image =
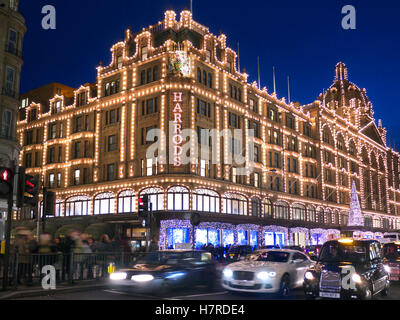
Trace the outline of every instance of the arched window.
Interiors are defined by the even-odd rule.
[[[325,212],[327,224],[331,224],[332,222],[332,213],[330,209],[327,209]]]
[[[305,221],[306,219],[306,210],[304,205],[300,204],[294,204],[292,208],[292,219],[295,220]]]
[[[232,193],[226,193],[223,200],[224,202],[224,213],[229,214],[243,215],[247,215],[247,198],[241,195]]]
[[[377,217],[373,217],[373,227],[376,228],[381,228],[381,220]]]
[[[365,227],[369,228],[373,227],[373,224],[372,217],[368,216],[365,216],[364,219],[364,223]]]
[[[328,126],[325,126],[323,130],[323,141],[328,144],[332,144],[332,139],[333,141],[332,137],[331,132]]]
[[[274,218],[277,219],[284,219],[288,220],[289,218],[289,207],[287,203],[283,202],[276,202],[274,206]]]
[[[168,210],[182,211],[183,210],[189,210],[189,191],[186,187],[177,186],[170,188],[168,191]]]
[[[344,151],[345,149],[345,144],[344,139],[342,135],[342,134],[339,133],[337,136],[337,148],[340,150]]]
[[[251,199],[252,209],[252,216],[257,217],[259,217],[261,213],[261,210],[260,199],[256,197],[254,197]]]
[[[272,208],[272,203],[269,199],[265,199],[264,202],[264,217],[268,218],[272,218],[273,211]]]
[[[130,190],[125,190],[118,195],[118,213],[131,213],[136,212],[136,195],[134,191]]]
[[[151,208],[153,212],[154,211],[164,210],[164,194],[162,189],[160,188],[148,188],[141,191],[140,196],[144,195],[148,195],[149,197],[149,204],[151,204]]]
[[[207,85],[207,75],[206,71],[203,71],[203,84],[206,85]]]
[[[356,154],[356,147],[353,141],[352,140],[349,144],[349,151],[350,155],[355,156]]]
[[[325,223],[324,215],[324,211],[321,207],[318,211],[317,216],[318,223]]]
[[[214,191],[206,189],[196,189],[193,193],[193,211],[210,212],[219,213],[220,211],[220,198],[218,193]]]
[[[56,200],[55,216],[57,217],[61,217],[63,214],[63,201],[61,200]]]
[[[70,198],[66,200],[66,216],[85,216],[89,214],[89,208],[90,198],[87,196],[76,196]]]
[[[94,200],[94,215],[98,215],[113,214],[115,211],[115,195],[112,193],[103,193],[97,195]]]
[[[313,206],[309,206],[307,207],[308,215],[308,220],[311,222],[316,222],[316,211],[314,207]]]
[[[339,215],[338,211],[334,211],[332,215],[332,224],[337,225],[339,224]]]
[[[346,226],[347,226],[348,222],[349,216],[347,212],[342,212],[341,216],[342,215],[341,225]]]

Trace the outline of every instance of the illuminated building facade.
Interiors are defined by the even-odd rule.
[[[26,31],[25,20],[18,10],[19,0],[8,0],[0,2],[0,166],[11,168],[18,164],[18,159],[20,148],[16,136],[16,129],[17,117],[19,106],[19,97],[20,75],[23,63],[22,49],[24,36]],[[8,206],[6,199],[0,199],[0,240],[4,239],[4,228],[5,218]]]
[[[399,154],[386,146],[386,130],[374,122],[372,107],[365,91],[348,81],[347,68],[342,62],[336,65],[334,84],[310,105],[291,104],[253,83],[248,83],[248,75],[236,69],[237,53],[226,45],[226,35],[215,36],[205,27],[194,21],[189,11],[182,11],[179,21],[173,11],[166,11],[164,20],[135,34],[128,29],[124,40],[111,47],[112,60],[109,66],[99,65],[96,83],[86,84],[75,90],[68,87],[61,88],[45,102],[39,102],[29,92],[22,97],[29,100],[28,106],[21,109],[18,130],[19,141],[23,148],[19,160],[28,172],[41,175],[44,186],[57,193],[56,221],[68,218],[73,223],[89,218],[115,225],[117,231],[132,238],[139,237],[141,228],[137,213],[138,197],[149,194],[155,220],[152,226],[152,238],[157,239],[161,248],[176,247],[177,243],[192,243],[194,235],[197,246],[205,243],[266,245],[280,243],[302,245],[319,243],[329,238],[340,236],[340,230],[347,225],[352,182],[356,183],[366,226],[363,235],[367,237],[382,236],[384,232],[400,229]],[[190,154],[190,163],[183,164],[185,140],[182,135],[185,129],[191,129],[190,146],[214,153],[212,160]],[[159,148],[153,158],[146,154],[154,142],[147,141],[146,136],[154,128],[166,133],[157,137]],[[241,129],[243,141],[254,141],[254,149],[233,139],[226,131]],[[242,150],[245,161],[242,165],[230,164],[228,154],[239,154]],[[200,213],[202,223],[193,231],[189,217],[195,212]],[[199,134],[206,129],[215,129],[222,133],[215,139]],[[244,167],[254,168],[247,175],[239,174]],[[18,219],[29,218],[22,212]],[[245,129],[253,129],[252,135]]]

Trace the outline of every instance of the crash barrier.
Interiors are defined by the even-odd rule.
[[[56,254],[16,254],[11,257],[9,264],[8,279],[9,277],[9,286],[16,288],[21,285],[40,285],[42,280],[45,275],[41,272],[44,266],[53,266],[56,273],[56,284],[67,283],[72,284],[79,281],[88,280],[99,280],[106,279],[110,273],[114,272],[116,268],[126,267],[131,265],[137,255],[136,253],[123,253],[119,252],[101,253],[73,253],[67,254],[58,253]],[[4,271],[3,256],[0,255],[0,279],[2,279]]]

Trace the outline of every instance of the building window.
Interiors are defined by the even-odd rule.
[[[189,191],[188,189],[184,187],[177,186],[169,189],[167,195],[168,206],[168,210],[173,211],[189,210]]]
[[[81,117],[77,117],[75,120],[75,132],[81,132],[82,130],[82,117],[80,116]]]
[[[25,167],[27,168],[31,168],[32,166],[32,155],[33,154],[29,153],[27,155],[26,153],[25,160]]]
[[[118,197],[118,213],[132,213],[136,212],[136,194],[131,190],[126,190],[122,192],[121,192]]]
[[[9,66],[6,66],[6,77],[5,90],[5,94],[9,96],[14,96],[15,92],[14,91],[15,73],[15,69]]]
[[[51,124],[50,127],[50,139],[54,139],[57,138],[57,124]]]
[[[156,96],[154,99],[150,99],[146,101],[142,101],[142,115],[147,115],[155,113],[159,112],[158,111],[158,99]]]
[[[97,195],[94,200],[94,215],[96,215],[113,214],[115,210],[115,197],[113,193],[104,193]]]
[[[289,218],[289,208],[288,204],[280,202],[279,202],[274,205],[274,218],[277,219],[281,219],[288,220]]]
[[[81,157],[81,142],[75,142],[74,149],[74,158],[77,159]]]
[[[254,197],[251,199],[252,211],[252,216],[257,217],[259,217],[261,214],[261,210],[260,199],[256,197]]]
[[[146,159],[146,176],[152,176],[153,174],[157,175],[158,173],[158,165],[157,158],[148,158],[150,159]]]
[[[292,206],[292,220],[306,221],[306,210],[304,206],[299,204]]]
[[[51,163],[55,163],[55,148],[50,148],[49,153],[49,158],[48,163],[53,164]]]
[[[265,199],[264,202],[264,217],[268,218],[272,218],[272,212],[273,208],[272,203],[269,199]]]
[[[206,62],[211,62],[211,50],[208,50],[207,48],[206,53]]]
[[[108,165],[107,166],[107,180],[110,181],[115,180],[115,166],[114,164],[110,164]]]
[[[57,173],[57,188],[60,188],[61,186],[61,173]]]
[[[144,195],[148,195],[149,197],[149,204],[151,204],[151,207],[152,211],[157,211],[164,210],[164,194],[162,189],[160,188],[147,188],[149,189],[145,189],[140,193],[139,197]]]
[[[79,170],[75,170],[74,173],[74,185],[79,185],[80,183],[80,170],[78,169]]]
[[[66,216],[87,216],[89,213],[89,204],[90,200],[89,197],[85,196],[76,196],[78,197],[73,197],[66,200]]]
[[[206,102],[199,99],[197,99],[197,113],[207,117],[211,117],[211,104]]]
[[[1,137],[7,139],[11,137],[12,116],[12,114],[10,110],[3,110],[2,117],[2,118]]]
[[[123,56],[121,55],[120,54],[117,58],[117,68],[119,69],[123,67]]]
[[[247,198],[243,196],[238,194],[230,193],[226,193],[223,200],[224,213],[227,214],[243,215],[247,215],[247,209],[248,203]]]
[[[213,191],[206,189],[196,189],[193,193],[193,211],[208,212],[219,213],[220,211],[220,198],[218,194],[214,191]]]
[[[148,48],[147,46],[143,46],[141,50],[141,56],[142,60],[144,60],[148,58]]]
[[[52,174],[49,174],[49,188],[52,188],[50,189],[54,188],[55,182],[55,176],[52,172]]]
[[[17,33],[15,30],[11,29],[9,29],[8,46],[8,52],[13,54],[16,55],[17,53]]]
[[[117,137],[116,135],[112,135],[108,137],[108,152],[111,152],[117,150]]]

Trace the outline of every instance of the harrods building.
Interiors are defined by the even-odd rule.
[[[226,45],[226,35],[213,35],[208,28],[192,20],[191,11],[183,11],[178,18],[174,11],[166,11],[164,20],[134,34],[128,28],[124,40],[113,45],[111,64],[97,67],[97,81],[75,88],[53,83],[25,93],[19,115],[17,137],[22,148],[19,163],[27,168],[27,173],[41,175],[43,186],[57,193],[56,215],[49,223],[56,225],[60,223],[88,226],[88,222],[111,225],[115,233],[127,236],[139,246],[144,244],[146,230],[138,218],[138,200],[141,195],[149,194],[154,218],[151,228],[151,237],[159,242],[161,248],[190,246],[194,239],[196,246],[208,243],[216,245],[239,244],[261,245],[280,244],[304,245],[320,243],[339,236],[348,223],[350,198],[354,181],[365,221],[361,234],[367,238],[380,238],[385,233],[400,229],[400,195],[399,154],[386,145],[386,129],[375,121],[372,105],[365,91],[349,81],[347,67],[339,62],[333,71],[335,80],[329,89],[308,105],[287,102],[266,89],[248,82],[248,75],[237,68],[237,53]],[[176,135],[186,128],[194,131],[191,141],[214,155],[208,159],[203,159],[200,152],[187,164],[180,164]],[[244,141],[253,140],[254,149],[225,133],[213,139],[202,133],[204,129],[231,130],[242,129]],[[147,133],[156,128],[166,134],[156,138],[161,155],[147,158],[146,153],[155,141],[147,141]],[[242,153],[246,160],[241,166],[229,163],[228,154]],[[202,223],[193,230],[189,219],[194,212],[199,213]],[[29,209],[16,214],[16,220],[30,219]],[[239,174],[241,167],[254,167],[253,171],[245,175]],[[251,136],[246,129],[253,129]]]

